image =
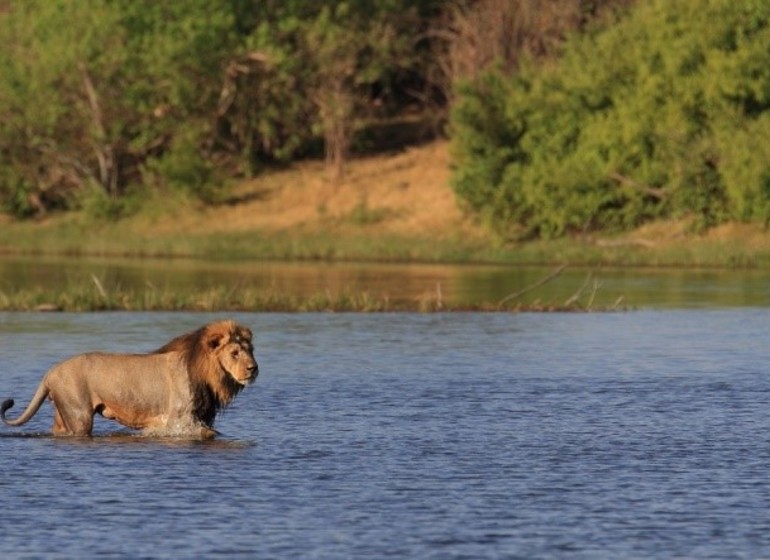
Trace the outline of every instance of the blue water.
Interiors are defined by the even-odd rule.
[[[633,557],[754,558],[770,555],[770,346],[767,342],[768,309],[742,308],[727,310],[676,310],[599,314],[287,314],[240,314],[233,317],[254,329],[261,375],[217,421],[222,437],[206,444],[130,437],[118,426],[102,420],[91,440],[57,439],[47,436],[53,418],[48,404],[23,429],[0,428],[1,549],[3,558],[75,557],[140,558],[618,558]],[[15,396],[18,408],[26,404],[45,370],[57,360],[86,350],[143,351],[220,315],[155,313],[85,314],[6,314],[0,314],[0,398]]]

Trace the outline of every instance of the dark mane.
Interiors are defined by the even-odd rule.
[[[179,352],[189,377],[193,396],[193,415],[205,425],[212,427],[217,411],[228,405],[243,388],[219,364],[215,356],[216,348],[233,340],[244,340],[250,343],[252,335],[250,330],[231,321],[222,321],[207,325],[194,331],[176,337],[153,353]]]

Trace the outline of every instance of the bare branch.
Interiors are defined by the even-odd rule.
[[[564,264],[537,282],[525,288],[507,296],[498,302],[498,308],[500,308],[507,302],[511,300],[516,299],[529,292],[549,282],[559,276],[565,269],[568,265]]]
[[[100,183],[110,195],[117,196],[118,178],[117,167],[114,147],[108,142],[103,113],[100,101],[92,79],[84,63],[79,63],[85,92],[92,115],[92,124],[95,134],[92,145],[99,167],[99,175]]]
[[[617,172],[613,172],[608,176],[612,179],[622,184],[658,200],[664,200],[668,195],[667,191],[659,187],[653,187],[639,182],[629,177],[623,175]]]

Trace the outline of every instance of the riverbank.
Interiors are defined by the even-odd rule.
[[[696,234],[685,220],[650,225],[628,234],[608,236],[583,236],[557,240],[504,244],[459,208],[449,184],[450,164],[448,144],[442,141],[396,153],[351,161],[346,178],[337,186],[328,183],[322,161],[301,162],[286,170],[272,171],[234,186],[218,205],[208,206],[162,196],[150,197],[136,215],[113,222],[94,220],[77,213],[49,216],[35,221],[17,222],[5,217],[0,222],[0,253],[39,254],[76,256],[187,257],[214,259],[486,263],[592,266],[741,267],[752,268],[770,267],[770,232],[758,224],[733,224]]]

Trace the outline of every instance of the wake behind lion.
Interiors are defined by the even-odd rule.
[[[13,399],[8,399],[0,405],[0,417],[7,426],[21,426],[33,417],[47,397],[54,407],[53,435],[91,436],[95,413],[128,427],[142,430],[150,436],[212,438],[217,434],[213,427],[217,412],[228,405],[243,388],[254,381],[259,373],[254,355],[251,330],[230,321],[219,321],[175,338],[151,354],[128,354],[88,353],[75,356],[53,367],[44,377],[26,410],[17,419],[7,419],[6,412],[15,405]]]

